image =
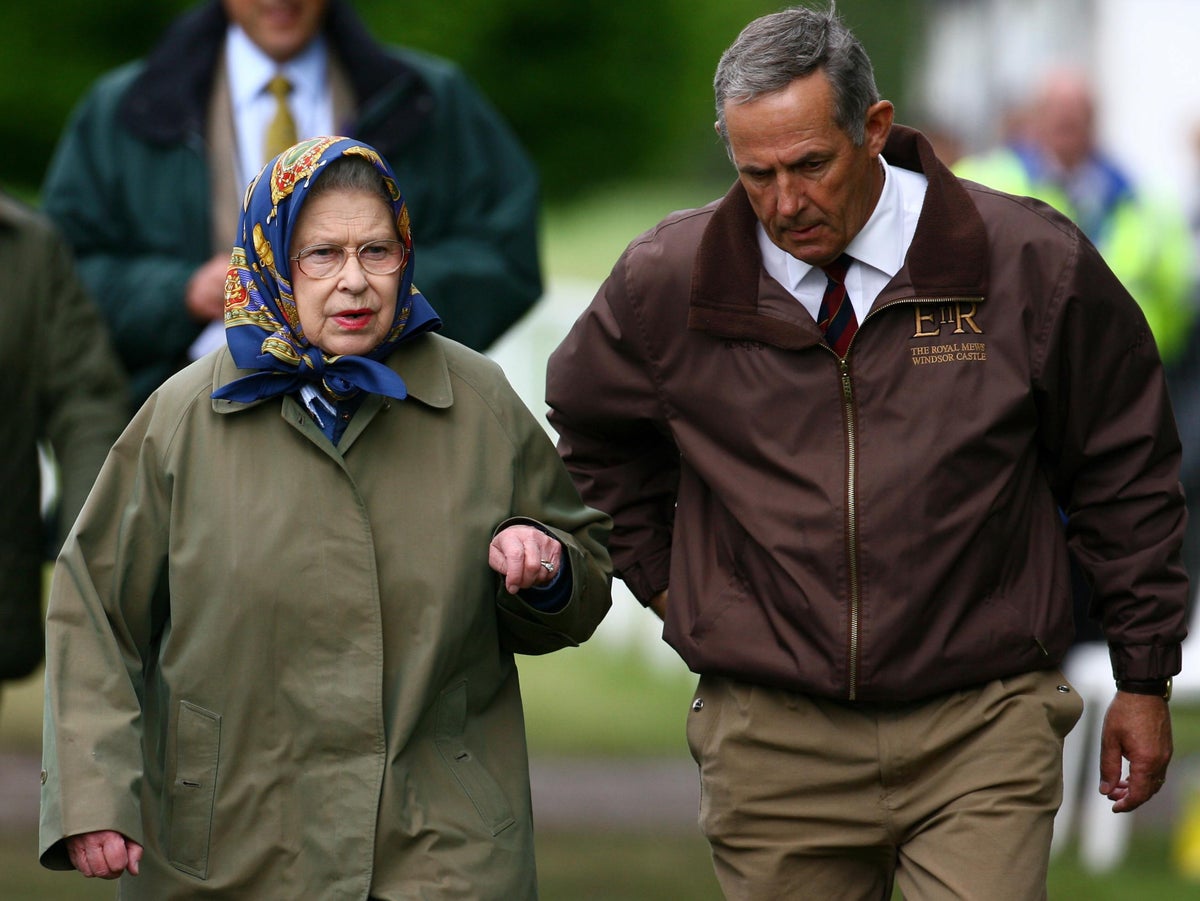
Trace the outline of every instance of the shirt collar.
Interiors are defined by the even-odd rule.
[[[846,252],[856,260],[883,272],[890,278],[902,267],[908,243],[905,239],[903,196],[895,172],[880,155],[879,159],[884,172],[884,183],[879,200],[864,226],[847,247]]]
[[[327,61],[325,37],[318,35],[296,56],[281,64],[268,57],[249,37],[239,25],[231,24],[226,34],[225,57],[234,109],[240,109],[258,97],[275,74],[280,72],[292,82],[294,96],[314,95],[325,82]]]

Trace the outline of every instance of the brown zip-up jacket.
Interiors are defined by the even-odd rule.
[[[843,363],[825,344],[813,319],[761,266],[751,205],[739,184],[710,206],[673,215],[632,243],[549,363],[547,396],[560,449],[587,503],[614,516],[610,549],[618,573],[643,602],[670,586],[664,635],[692,669],[844,700],[912,700],[1059,663],[1073,637],[1067,547],[1088,572],[1118,678],[1157,679],[1179,671],[1188,584],[1178,556],[1186,518],[1178,476],[1180,448],[1154,341],[1138,307],[1077,228],[1047,206],[958,180],[938,161],[920,133],[896,126],[883,153],[891,165],[922,171],[930,180],[923,210],[907,259],[862,321]]]

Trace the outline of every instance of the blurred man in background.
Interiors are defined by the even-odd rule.
[[[48,221],[17,201],[0,192],[0,386],[7,423],[4,442],[0,444],[0,640],[0,682],[24,678],[34,671],[43,657],[42,586],[48,530],[54,530],[48,541],[56,548],[71,527],[110,448],[126,419],[126,383],[103,323],[76,276],[69,250]],[[57,464],[57,507],[51,522],[43,523],[39,446],[48,446]]]
[[[372,144],[389,160],[403,185],[421,250],[421,289],[442,314],[445,335],[483,351],[534,303],[542,291],[537,245],[538,178],[530,160],[494,109],[452,63],[411,50],[382,46],[371,37],[346,0],[208,0],[177,19],[149,55],[102,77],[74,112],[48,169],[42,203],[75,249],[84,278],[108,321],[117,348],[130,374],[134,406],[182,364],[222,341],[223,291],[242,195],[265,161],[297,140],[321,134],[345,134]]]

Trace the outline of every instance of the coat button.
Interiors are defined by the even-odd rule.
[[[693,702],[691,706],[692,710],[697,712],[703,709],[704,705],[704,702],[702,698],[696,698]]]
[[[1059,684],[1057,687],[1057,691],[1061,693],[1070,693],[1071,690],[1069,686],[1064,684]]]
[[[42,769],[40,773],[40,780],[42,785],[46,784],[48,776],[46,770]]]

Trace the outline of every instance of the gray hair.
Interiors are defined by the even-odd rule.
[[[732,159],[725,114],[726,103],[745,103],[784,89],[795,80],[819,71],[824,72],[833,90],[835,123],[860,147],[865,141],[865,113],[879,98],[871,62],[864,48],[841,20],[831,2],[827,10],[820,11],[804,7],[794,7],[756,19],[746,26],[732,45],[722,54],[715,73],[714,86],[718,130]]]
[[[365,158],[355,154],[346,154],[330,161],[319,170],[305,200],[307,202],[320,195],[334,191],[364,192],[378,194],[391,209],[393,200],[384,176],[375,165]]]

